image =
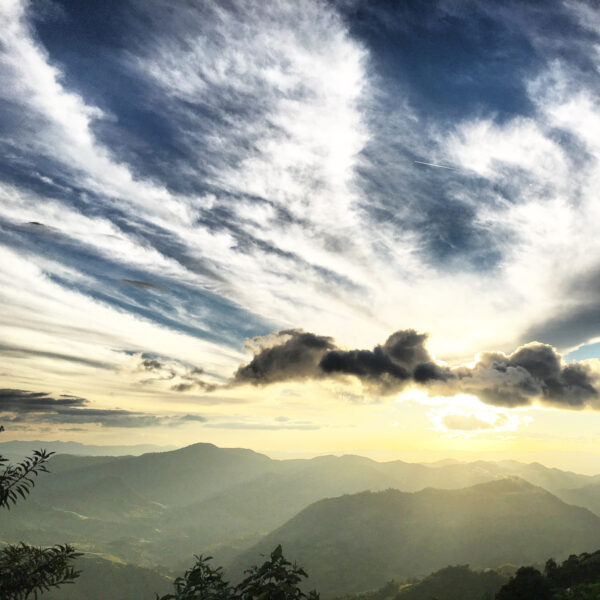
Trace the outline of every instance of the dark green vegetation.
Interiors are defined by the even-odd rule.
[[[73,561],[80,555],[70,545],[57,545],[46,548],[40,548],[21,543],[14,545],[9,545],[2,548],[0,555],[0,597],[6,600],[26,600],[32,596],[37,597],[37,593],[43,592],[75,581],[80,573],[73,568]]]
[[[186,570],[194,553],[208,552],[224,567],[227,577],[238,581],[247,567],[280,543],[310,574],[309,584],[327,597],[376,589],[391,578],[419,577],[450,564],[469,564],[478,569],[493,568],[505,563],[522,564],[545,560],[549,554],[561,560],[570,554],[600,547],[600,518],[583,507],[600,479],[514,461],[464,463],[444,462],[429,466],[398,461],[380,463],[357,456],[328,456],[307,460],[275,460],[245,449],[220,449],[211,444],[197,444],[179,450],[135,456],[55,456],[48,462],[52,475],[41,478],[26,503],[18,503],[0,523],[0,543],[26,543],[49,547],[59,539],[96,558],[90,564],[86,597],[93,598],[93,590],[100,578],[136,581],[155,582],[158,594],[165,574]],[[79,600],[73,585],[60,596],[63,600]],[[114,591],[110,600],[132,598]],[[137,567],[152,568],[154,580]]]
[[[401,583],[393,580],[376,590],[361,594],[340,598],[336,600],[596,600],[600,599],[600,550],[591,554],[572,555],[559,566],[552,558],[546,561],[545,567],[542,571],[532,566],[513,568],[511,577],[503,573],[508,567],[496,570],[473,571],[466,565],[447,567],[435,572],[419,581],[405,581]]]
[[[270,554],[270,558],[259,566],[255,565],[246,571],[246,577],[234,587],[224,580],[222,567],[213,568],[210,564],[211,557],[197,557],[194,566],[174,582],[175,592],[164,596],[158,600],[319,600],[319,594],[313,590],[307,594],[303,591],[300,584],[308,576],[304,570],[284,557],[281,546],[277,546]]]
[[[401,583],[393,580],[375,591],[343,598],[338,600],[483,600],[493,600],[502,586],[508,581],[508,577],[493,570],[477,571],[472,570],[466,565],[444,567],[418,581],[405,581]]]
[[[405,588],[396,596],[397,600],[429,600],[434,597],[443,600],[493,600],[497,592],[506,581],[506,577],[492,570],[479,572],[471,570],[466,564],[461,566],[450,566],[433,573],[414,585]]]
[[[600,550],[592,554],[586,553],[579,555],[572,555],[559,566],[552,558],[547,561],[543,573],[531,566],[519,568],[509,582],[501,588],[496,596],[496,600],[597,600],[600,596]]]

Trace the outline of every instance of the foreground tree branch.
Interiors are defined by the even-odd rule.
[[[22,542],[15,545],[8,545],[0,550],[0,600],[26,600],[32,596],[37,599],[38,594],[67,583],[72,583],[81,573],[73,568],[72,561],[81,556],[70,544],[58,545],[47,548],[32,547]],[[0,456],[0,467],[4,468],[0,475],[0,507],[8,509],[29,494],[35,484],[35,478],[39,473],[48,472],[46,464],[54,453],[43,450],[38,450],[15,465],[9,464],[6,457]],[[4,431],[4,427],[0,426],[0,432]]]
[[[16,545],[9,545],[0,550],[0,598],[8,600],[26,600],[33,595],[37,598],[37,594],[67,583],[72,583],[81,574],[72,567],[72,561],[82,555],[69,545],[58,545],[47,548],[40,548],[20,543]]]
[[[307,594],[300,588],[301,581],[308,576],[303,569],[284,558],[281,545],[274,549],[269,558],[260,566],[254,566],[246,571],[247,577],[235,587],[224,581],[221,567],[213,568],[208,564],[212,557],[196,556],[196,563],[185,574],[174,581],[175,593],[156,598],[159,600],[319,600],[319,594],[313,590]]]

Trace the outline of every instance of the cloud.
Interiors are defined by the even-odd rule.
[[[458,398],[436,398],[434,406],[428,411],[427,415],[432,425],[432,429],[448,437],[465,437],[469,438],[483,435],[496,434],[504,434],[515,431],[531,422],[531,417],[521,415],[516,413],[482,404],[473,397],[462,395]],[[433,404],[426,399],[422,399],[425,404]]]
[[[14,389],[0,389],[0,409],[4,412],[15,412],[19,413],[36,412],[50,412],[62,409],[69,409],[75,407],[82,407],[87,404],[87,400],[69,395],[61,396],[57,398],[51,397],[45,392],[32,392]]]
[[[319,366],[323,372],[329,375],[343,374],[356,376],[361,380],[371,384],[383,391],[388,390],[392,392],[397,391],[411,380],[420,383],[425,383],[432,380],[444,380],[450,377],[449,372],[435,363],[424,345],[427,339],[427,334],[420,334],[413,330],[395,331],[382,346],[377,346],[372,350],[352,350],[348,351],[336,350],[324,354],[320,362]]]
[[[480,354],[476,363],[472,368],[462,367],[453,370],[454,380],[449,384],[462,392],[474,394],[484,402],[498,406],[513,407],[531,405],[535,400],[543,404],[569,408],[582,408],[588,406],[600,407],[599,399],[600,383],[599,372],[592,364],[582,363],[563,364],[561,355],[551,346],[534,342],[521,347],[509,355],[497,352],[487,352]]]
[[[205,427],[216,429],[249,430],[263,430],[268,431],[291,430],[316,430],[321,428],[321,426],[310,421],[289,421],[283,422],[278,419],[273,419],[277,422],[259,422],[243,420],[215,422],[207,423]]]
[[[225,378],[243,359],[233,349],[240,338],[303,324],[309,332],[327,330],[339,341],[324,351],[292,336],[287,351],[298,360],[292,365],[280,347],[259,355],[236,375],[234,384],[332,377],[354,378],[386,395],[409,386],[470,385],[494,402],[548,401],[551,380],[538,381],[510,365],[506,373],[481,366],[481,378],[461,378],[425,355],[410,365],[379,341],[401,321],[434,333],[435,354],[461,362],[481,348],[510,348],[533,339],[564,348],[598,335],[597,293],[572,300],[570,281],[598,267],[597,204],[599,117],[595,36],[580,36],[564,6],[553,3],[542,20],[531,6],[468,9],[449,2],[434,3],[425,23],[413,10],[401,11],[318,1],[266,4],[257,0],[168,5],[152,0],[116,6],[111,20],[93,3],[86,3],[83,20],[75,3],[65,3],[65,23],[52,23],[54,35],[40,34],[39,3],[0,0],[0,82],[3,171],[0,188],[2,325],[7,371],[60,387],[59,371],[118,365],[124,348],[203,364],[207,375],[166,368],[146,371],[147,392],[213,390],[212,374]],[[552,388],[585,405],[585,385],[567,384],[575,376],[565,371]],[[424,157],[436,164],[457,164],[459,171],[415,168],[414,159]],[[102,374],[104,391],[121,393],[122,382]],[[98,31],[103,40],[122,40],[117,53],[109,41],[98,53]],[[578,11],[586,27],[597,31],[597,21]],[[435,57],[425,51],[431,42],[440,50]],[[502,376],[497,391],[488,382]],[[447,19],[450,4],[458,18]]]
[[[211,392],[222,386],[205,380],[203,369],[172,359],[167,359],[160,357],[151,357],[146,354],[134,355],[133,360],[138,362],[133,368],[134,372],[142,372],[151,375],[139,382],[143,384],[151,384],[164,381],[178,382],[170,384],[170,390],[180,392],[185,392],[195,389],[199,389],[207,392]]]
[[[267,336],[253,338],[247,345],[254,353],[253,359],[247,364],[239,367],[232,379],[231,385],[249,384],[265,385],[283,381],[342,376],[354,376],[367,385],[389,393],[397,391],[412,381],[423,383],[433,380],[444,380],[451,376],[448,371],[435,363],[425,346],[427,335],[411,330],[398,331],[391,335],[383,345],[378,345],[372,350],[344,350],[339,348],[331,337],[319,335],[298,329],[281,331]]]
[[[442,417],[441,421],[444,427],[449,430],[475,431],[488,430],[493,429],[492,425],[489,422],[474,415],[447,415]]]
[[[566,408],[600,407],[600,370],[595,362],[564,363],[561,355],[551,346],[535,342],[517,348],[513,353],[491,352],[480,353],[472,365],[452,367],[435,361],[426,347],[427,335],[413,330],[396,331],[382,344],[371,350],[346,350],[338,348],[332,338],[298,330],[286,330],[267,336],[253,339],[251,345],[255,357],[247,364],[240,366],[231,381],[231,385],[249,384],[266,385],[284,381],[348,377],[358,381],[366,388],[384,395],[395,394],[410,386],[429,390],[433,393],[476,395],[483,403],[504,407],[528,406],[535,403]]]
[[[238,368],[233,378],[233,384],[250,383],[256,385],[263,385],[280,381],[296,380],[306,378],[314,378],[319,368],[319,364],[325,353],[335,347],[331,338],[310,333],[297,329],[282,331],[262,337],[256,337],[247,343],[248,348],[254,352],[254,357],[251,362]]]
[[[150,281],[138,280],[124,278],[119,281],[125,285],[131,286],[140,290],[146,291],[147,290],[159,290],[164,289],[159,285]]]
[[[160,416],[151,414],[118,409],[105,409],[87,408],[89,401],[83,398],[66,395],[54,397],[44,392],[34,392],[16,389],[0,389],[0,411],[3,420],[12,424],[17,423],[50,423],[58,425],[65,424],[97,424],[103,427],[128,428],[134,428],[164,426],[177,426],[192,422],[204,423],[208,420],[204,416],[189,414]]]
[[[99,369],[110,369],[115,366],[110,363],[80,356],[76,356],[59,352],[49,352],[38,349],[15,346],[4,344],[0,344],[0,356],[19,358],[24,358],[35,357],[52,359],[66,362],[77,363]]]

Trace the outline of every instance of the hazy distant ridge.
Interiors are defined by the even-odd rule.
[[[34,450],[42,448],[52,452],[86,456],[110,456],[139,455],[151,452],[163,452],[176,449],[178,447],[171,445],[165,445],[163,446],[151,444],[123,445],[90,445],[77,442],[67,441],[47,441],[36,440],[32,441],[9,441],[0,443],[0,455],[9,456],[23,456],[28,455]]]

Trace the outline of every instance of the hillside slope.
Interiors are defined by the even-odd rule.
[[[368,492],[320,501],[310,506],[239,557],[228,569],[235,576],[278,544],[282,544],[286,554],[304,567],[310,575],[310,586],[321,590],[326,595],[360,592],[380,586],[389,579],[422,575],[450,564],[468,564],[476,568],[494,567],[506,563],[521,564],[553,556],[561,558],[571,553],[600,547],[600,518],[585,509],[568,505],[546,491],[516,477],[456,490],[427,489],[416,493],[406,493],[395,490],[373,493]]]
[[[205,533],[210,540],[218,539],[225,540],[238,536],[266,533],[282,524],[310,504],[320,499],[365,491],[381,491],[392,488],[410,492],[430,487],[445,489],[456,489],[496,480],[515,475],[552,492],[567,487],[587,484],[595,480],[591,477],[545,467],[537,463],[525,464],[513,461],[440,464],[433,466],[395,461],[381,463],[360,456],[347,455],[343,456],[323,456],[308,460],[278,461],[268,470],[252,479],[237,483],[197,503],[184,507],[177,507],[167,512],[162,526],[171,533],[183,531]]]
[[[584,486],[575,488],[560,490],[557,492],[557,496],[568,503],[584,507],[600,516],[600,483],[594,483]]]
[[[275,460],[249,450],[219,448],[211,444],[195,444],[179,450],[124,457],[55,455],[49,463],[51,473],[40,477],[27,503],[12,510],[10,522],[0,523],[0,539],[33,543],[59,539],[84,544],[88,551],[109,552],[140,565],[166,564],[175,567],[187,564],[194,553],[207,552],[228,558],[280,526],[317,500],[368,491],[382,491],[391,488],[413,493],[428,486],[447,490],[502,479],[506,474],[516,474],[551,491],[575,489],[571,502],[586,505],[584,494],[576,497],[575,491],[589,484],[591,490],[596,478],[515,461],[459,463],[446,461],[432,466],[401,461],[379,462],[359,456],[321,456],[313,459]]]
[[[81,576],[71,585],[64,585],[57,589],[44,592],[43,600],[150,600],[158,594],[162,595],[173,590],[172,578],[164,576],[153,570],[126,564],[121,564],[95,557],[84,557],[77,560],[76,568],[82,571]]]
[[[173,451],[146,454],[103,461],[71,458],[72,468],[64,469],[40,480],[34,495],[43,495],[48,490],[67,489],[71,487],[89,485],[109,477],[120,479],[136,492],[148,500],[169,505],[186,505],[213,495],[237,482],[248,480],[274,467],[277,463],[266,456],[246,449],[230,448],[218,448],[211,444],[195,444]],[[54,460],[65,462],[60,456]],[[52,469],[52,460],[48,468]]]

